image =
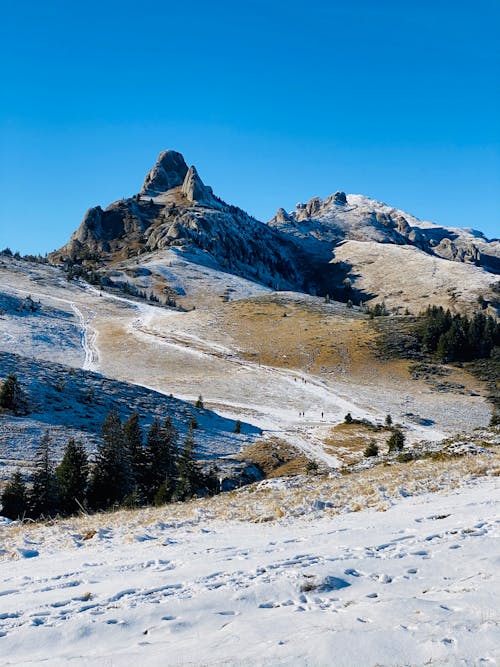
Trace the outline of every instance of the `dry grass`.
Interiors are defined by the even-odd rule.
[[[238,457],[241,460],[253,463],[259,467],[265,477],[286,477],[305,474],[307,470],[307,466],[310,460],[301,452],[287,443],[277,438],[272,438],[264,441],[259,441],[248,447],[243,450]]]
[[[348,375],[362,380],[378,378],[382,381],[400,379],[408,381],[409,377],[409,362],[405,360],[381,360],[377,352],[376,340],[380,335],[367,317],[339,306],[297,300],[293,301],[278,294],[258,297],[225,304],[223,326],[230,334],[241,353],[246,359],[281,368],[293,369],[330,377],[341,377]]]
[[[16,524],[4,527],[0,547],[0,560],[20,558],[17,548],[29,540],[35,543],[54,545],[55,550],[66,548],[83,548],[101,538],[100,530],[126,541],[132,541],[136,532],[154,531],[157,523],[170,525],[173,531],[180,526],[194,531],[201,530],[211,521],[267,522],[301,516],[306,520],[310,513],[319,508],[325,517],[369,508],[384,512],[401,497],[439,491],[450,491],[485,476],[500,476],[500,457],[496,447],[490,451],[474,455],[444,457],[440,460],[432,459],[420,459],[404,463],[384,464],[348,474],[300,476],[284,482],[272,479],[213,497],[156,508],[152,507],[135,510],[125,510],[31,524]]]
[[[325,451],[330,454],[334,455],[345,464],[349,465],[357,462],[364,457],[364,450],[371,441],[375,441],[381,452],[386,453],[387,447],[386,443],[391,430],[384,427],[377,427],[366,424],[354,422],[349,424],[345,423],[339,424],[332,428],[325,440]]]

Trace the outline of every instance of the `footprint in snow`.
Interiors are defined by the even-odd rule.
[[[213,612],[216,613],[217,615],[226,616],[232,616],[239,615],[239,612],[237,612],[230,610],[226,610],[228,611],[223,611]]]
[[[353,568],[349,568],[344,571],[345,576],[346,575],[350,575],[351,576],[358,577],[363,576],[362,574],[355,569]]]
[[[36,557],[40,556],[38,551],[34,549],[30,549],[18,548],[17,550],[20,555],[24,558],[27,559]]]

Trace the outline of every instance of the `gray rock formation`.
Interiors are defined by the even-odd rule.
[[[188,172],[188,168],[181,153],[171,150],[167,150],[160,154],[154,166],[146,176],[141,192],[143,194],[152,196],[163,193],[175,187],[182,185]]]
[[[204,184],[199,176],[195,167],[191,166],[187,172],[182,185],[182,192],[189,201],[201,204],[209,205],[214,203],[212,189]]]

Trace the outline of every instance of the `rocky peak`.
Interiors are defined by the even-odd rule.
[[[293,216],[290,215],[284,208],[280,207],[277,212],[273,220],[279,223],[284,223],[289,222],[293,220]]]
[[[182,192],[189,201],[204,204],[209,204],[212,202],[213,194],[212,189],[204,184],[199,176],[195,167],[191,165],[185,176],[182,186]]]
[[[172,150],[161,152],[154,166],[147,175],[144,182],[141,193],[154,196],[165,192],[171,189],[182,185],[188,172],[188,168],[186,163],[182,154]]]
[[[332,204],[338,205],[343,206],[347,205],[347,198],[345,192],[341,191],[337,191],[325,200],[325,205]]]

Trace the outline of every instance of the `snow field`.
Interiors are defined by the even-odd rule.
[[[13,524],[2,528],[16,543],[16,558],[1,563],[0,665],[129,665],[139,661],[149,665],[406,665],[494,665],[500,657],[497,566],[500,525],[498,478],[472,480],[462,489],[400,499],[385,512],[363,511],[331,517],[318,510],[301,518],[261,524],[223,520],[194,502],[190,517],[175,516],[176,507],[77,519],[26,530]]]

